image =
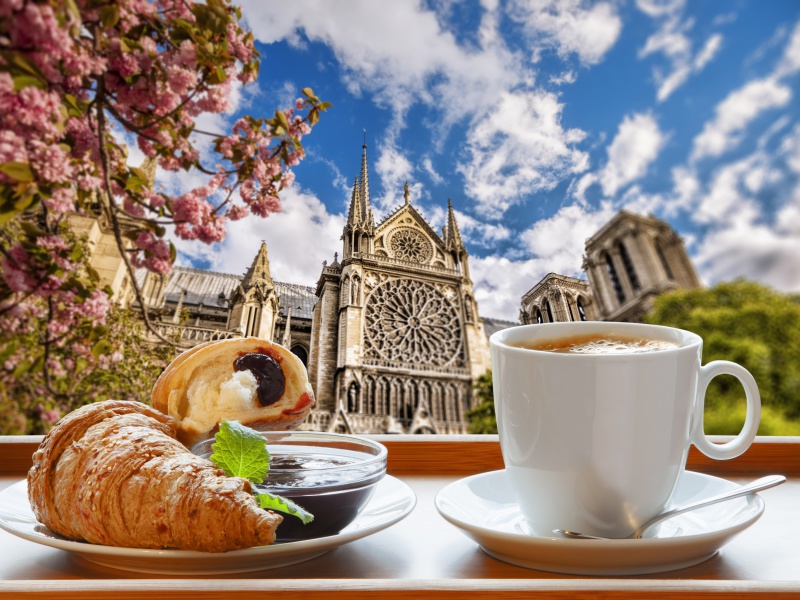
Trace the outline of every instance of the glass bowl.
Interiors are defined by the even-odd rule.
[[[281,513],[284,518],[276,531],[278,543],[323,537],[337,534],[354,520],[372,495],[376,485],[385,476],[388,450],[382,444],[359,436],[307,431],[261,431],[270,455],[269,473],[263,484],[252,484],[255,491],[267,491],[291,499],[314,516],[314,521],[304,525],[298,517]],[[211,455],[214,438],[209,438],[190,448],[194,454],[207,458]]]

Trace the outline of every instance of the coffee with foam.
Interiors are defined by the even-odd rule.
[[[508,344],[515,346],[534,350],[563,353],[588,355],[645,353],[678,348],[679,344],[660,339],[626,336],[614,334],[595,334],[593,335],[578,335],[541,341],[525,341]]]

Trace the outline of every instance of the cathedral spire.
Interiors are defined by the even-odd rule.
[[[448,213],[445,237],[445,244],[449,250],[456,250],[464,246],[463,244],[457,224],[455,214],[452,205],[452,201],[448,197]]]
[[[360,189],[358,177],[356,177],[354,182],[353,189],[347,223],[351,227],[353,227],[361,224],[362,220],[362,210]]]
[[[264,282],[268,283],[270,287],[274,287],[270,272],[269,261],[266,243],[263,240],[259,251],[244,277],[243,282],[244,285],[260,282]]]
[[[369,187],[368,174],[367,147],[365,138],[362,148],[362,159],[360,179],[360,198],[362,219],[365,219],[365,225],[374,227],[374,222],[372,216]]]

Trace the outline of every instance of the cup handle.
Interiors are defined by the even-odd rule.
[[[698,413],[694,420],[692,442],[702,453],[713,459],[725,460],[734,458],[746,451],[755,438],[760,421],[761,413],[761,406],[759,390],[753,376],[744,367],[729,361],[713,361],[700,367],[697,391],[696,405]],[[731,441],[721,444],[712,443],[705,435],[703,425],[703,412],[707,387],[713,378],[724,374],[731,375],[737,378],[744,387],[747,405],[745,422],[741,432]]]

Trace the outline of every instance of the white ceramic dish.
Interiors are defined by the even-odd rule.
[[[0,527],[8,532],[26,540],[71,552],[84,559],[105,566],[122,570],[153,574],[180,575],[204,575],[238,573],[282,567],[315,558],[334,548],[380,531],[399,521],[409,514],[416,504],[416,496],[406,484],[395,478],[387,475],[377,484],[374,494],[355,520],[337,535],[315,539],[269,545],[224,553],[209,553],[181,550],[155,550],[112,547],[68,540],[52,532],[37,521],[32,512],[27,497],[27,481],[21,481],[0,492]]]
[[[649,532],[646,538],[635,540],[582,540],[557,537],[538,537],[525,533],[524,523],[505,472],[501,470],[480,474],[456,481],[440,491],[435,500],[436,508],[443,517],[480,545],[485,552],[499,560],[523,567],[560,573],[609,576],[647,574],[679,569],[700,563],[712,557],[734,536],[753,524],[764,511],[764,500],[756,494],[680,515],[663,523]],[[685,470],[679,478],[673,501],[676,505],[721,493],[737,486],[726,480]]]

